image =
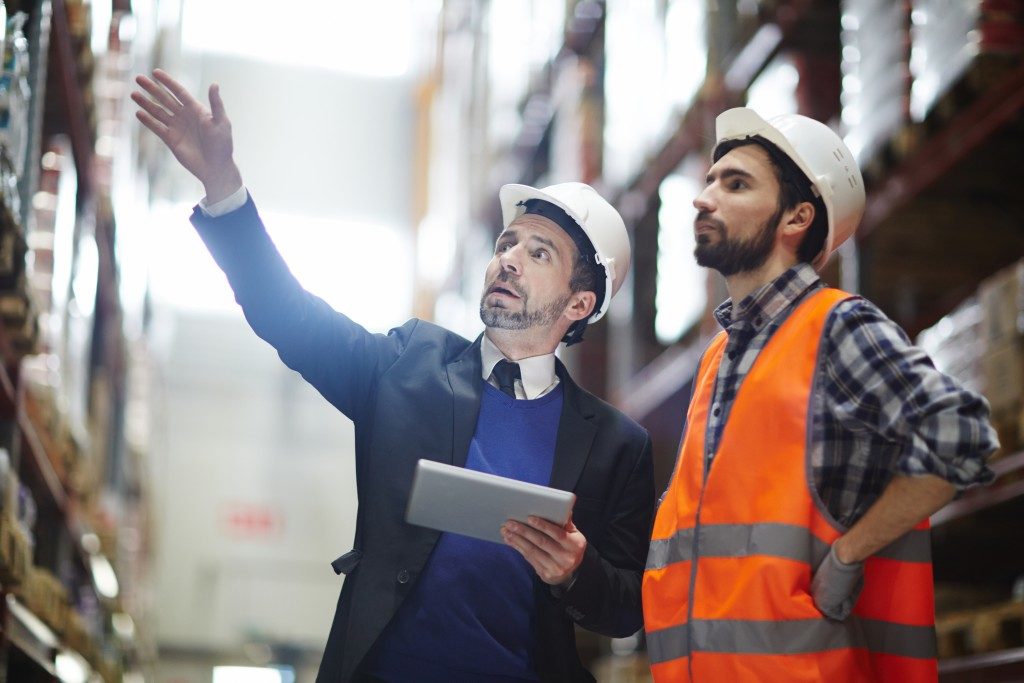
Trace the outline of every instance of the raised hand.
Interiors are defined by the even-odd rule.
[[[145,93],[135,90],[131,95],[132,99],[140,108],[136,115],[140,122],[160,138],[167,146],[178,161],[204,185],[209,204],[225,198],[242,186],[241,176],[234,162],[231,127],[216,83],[209,88],[209,109],[197,100],[177,81],[158,68],[153,73],[153,79],[141,75],[136,78],[136,83]]]

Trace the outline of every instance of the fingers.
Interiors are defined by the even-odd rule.
[[[209,100],[213,121],[218,124],[226,119],[226,113],[222,98],[221,98],[218,84],[212,84],[209,89]]]
[[[522,525],[508,524],[502,527],[502,535],[506,543],[520,553],[533,568],[541,579],[547,582],[557,582],[557,578],[562,573],[557,559],[541,545],[535,542],[536,538],[528,538]]]
[[[152,118],[158,121],[165,126],[169,126],[173,117],[167,110],[138,92],[132,92],[131,99]]]
[[[551,537],[556,538],[564,536],[566,529],[548,520],[538,517],[532,516],[528,518],[528,525]]]
[[[155,101],[161,105],[168,111],[172,113],[180,111],[184,105],[162,86],[142,74],[135,78],[137,84],[151,96]]]
[[[162,141],[167,142],[168,127],[157,120],[147,112],[141,110],[136,112],[137,119],[145,126],[159,137]]]
[[[153,75],[156,80],[174,95],[181,104],[188,107],[202,106],[188,91],[185,87],[165,72],[159,69],[154,69]]]

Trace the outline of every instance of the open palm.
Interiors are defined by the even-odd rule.
[[[145,93],[136,91],[130,96],[141,109],[136,113],[139,121],[160,138],[183,166],[203,183],[208,192],[225,189],[228,193],[241,184],[233,159],[233,145],[231,129],[217,85],[211,86],[209,92],[209,109],[197,100],[177,81],[161,70],[154,70],[153,79],[139,75],[135,81]]]

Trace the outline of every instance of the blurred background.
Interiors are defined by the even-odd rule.
[[[355,505],[352,427],[248,330],[225,282],[186,220],[203,190],[133,119],[132,78],[159,65],[200,95],[219,82],[234,129],[237,162],[277,244],[305,286],[370,329],[382,331],[418,315],[471,337],[483,330],[477,314],[482,275],[501,222],[496,190],[507,181],[538,185],[579,179],[594,185],[619,208],[632,235],[635,268],[606,320],[563,357],[580,383],[645,424],[654,438],[659,490],[672,468],[698,355],[716,329],[709,311],[726,297],[724,283],[693,263],[692,200],[704,181],[717,112],[746,103],[766,116],[797,111],[823,121],[842,133],[864,169],[869,201],[859,233],[827,265],[825,280],[873,299],[929,351],[941,368],[988,396],[1002,440],[993,487],[967,493],[933,517],[941,673],[943,681],[1024,680],[1024,433],[1024,195],[1019,191],[1024,145],[1024,0],[292,0],[6,0],[0,109],[0,681],[312,682],[341,586],[328,562],[351,547]],[[601,682],[649,680],[642,636],[610,641],[580,631],[580,652]]]

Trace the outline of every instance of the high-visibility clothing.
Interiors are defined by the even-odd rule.
[[[776,331],[760,354],[740,387],[716,452],[709,461],[705,452],[705,434],[718,370],[726,343],[724,331],[709,346],[700,365],[687,418],[687,429],[671,482],[657,514],[642,590],[648,650],[655,681],[808,681],[836,683],[867,681],[936,681],[933,583],[927,520],[864,563],[865,586],[852,615],[842,622],[827,619],[816,609],[810,594],[811,575],[843,531],[823,506],[811,480],[808,445],[812,424],[811,403],[825,322],[834,306],[851,295],[827,288],[807,296]]]

